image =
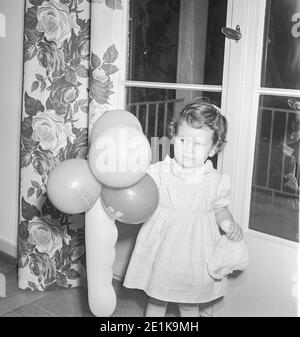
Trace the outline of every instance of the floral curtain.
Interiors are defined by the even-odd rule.
[[[25,10],[23,99],[20,150],[20,206],[18,240],[18,284],[20,288],[43,291],[51,289],[66,288],[80,285],[86,276],[84,225],[84,214],[72,215],[62,213],[53,206],[47,197],[46,188],[47,178],[52,169],[62,161],[73,158],[87,158],[88,132],[93,123],[104,111],[112,108],[111,100],[113,95],[114,77],[118,71],[117,61],[118,51],[111,38],[105,37],[101,30],[101,26],[106,30],[111,29],[109,19],[105,21],[113,11],[122,11],[122,0],[26,0]]]

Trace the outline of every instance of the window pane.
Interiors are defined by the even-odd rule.
[[[164,159],[165,154],[169,154],[172,158],[173,154],[172,147],[170,148],[167,143],[163,141],[163,137],[168,137],[167,129],[168,125],[173,118],[179,113],[183,106],[197,97],[204,96],[210,99],[218,106],[220,106],[221,98],[221,93],[204,92],[187,90],[158,89],[140,88],[127,88],[127,99],[126,110],[132,112],[140,121],[144,132],[152,146],[153,162]],[[215,166],[217,161],[217,157],[215,155],[212,159]],[[156,141],[153,137],[158,137]],[[161,147],[157,145],[161,143]]]
[[[224,49],[224,36],[220,30],[226,23],[227,0],[141,0],[137,1],[133,0],[130,3],[129,59],[127,75],[127,80],[160,82],[221,85],[222,80]]]
[[[250,228],[256,230],[276,236],[294,241],[299,241],[299,230],[298,226],[299,208],[299,153],[300,131],[300,99],[294,98],[267,96],[261,96],[258,111],[258,123],[254,165],[251,202],[250,219]]]
[[[263,59],[261,85],[267,87],[273,88],[300,89],[300,4],[300,0],[267,0],[265,23],[264,52]]]

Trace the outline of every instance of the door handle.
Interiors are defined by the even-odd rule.
[[[227,27],[223,27],[221,28],[221,32],[228,38],[236,41],[237,42],[241,39],[242,35],[240,30],[240,26],[238,24],[235,29],[234,29]]]

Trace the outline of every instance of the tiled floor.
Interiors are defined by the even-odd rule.
[[[17,287],[17,269],[14,263],[0,254],[0,272],[6,276],[6,291],[7,293],[5,298],[0,298],[0,317],[65,317],[69,316],[74,317],[82,317],[93,316],[88,306],[87,293],[87,288],[83,286],[70,289],[64,289],[46,292],[34,292],[26,290],[22,290]],[[117,295],[117,305],[112,317],[143,317],[145,308],[147,301],[147,296],[144,292],[137,290],[129,290],[124,288],[120,282],[114,280],[113,285]],[[172,317],[179,316],[178,310],[175,305],[168,305],[167,316]]]

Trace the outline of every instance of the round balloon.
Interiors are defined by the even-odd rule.
[[[106,186],[103,186],[101,193],[102,200],[108,214],[121,222],[129,224],[138,224],[144,222],[152,216],[158,206],[159,198],[159,193],[155,181],[146,173],[141,180],[135,184],[126,188],[119,189]]]
[[[123,110],[110,110],[112,111],[107,111],[101,116],[98,119],[93,126],[92,129],[90,137],[90,143],[91,143],[106,129],[119,125],[131,126],[135,128],[141,132],[143,132],[142,126],[141,125],[138,119],[131,113],[127,111]]]
[[[145,135],[134,127],[120,125],[105,130],[94,140],[90,147],[88,160],[91,170],[96,178],[103,184],[113,187],[121,188],[129,186],[139,181],[145,174],[150,164],[151,158],[151,150],[149,142]]]
[[[50,174],[47,181],[47,195],[53,205],[59,210],[68,214],[75,214],[85,212],[91,208],[99,197],[101,190],[101,185],[93,175],[90,170],[87,160],[81,159],[71,159],[62,162],[53,169]]]

